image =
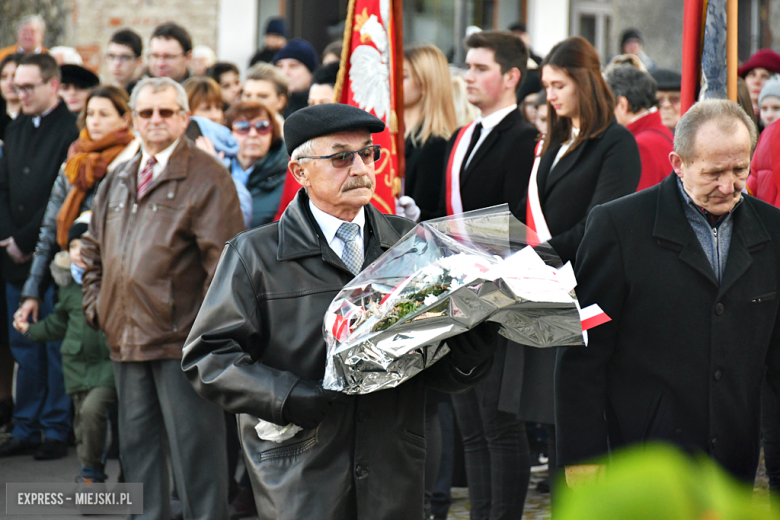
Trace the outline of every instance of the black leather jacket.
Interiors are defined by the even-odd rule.
[[[62,205],[70,190],[71,185],[65,173],[63,164],[52,189],[44,215],[29,274],[22,290],[21,299],[32,298],[41,300],[50,282],[49,265],[60,248],[56,241],[57,227],[57,218]],[[88,191],[81,205],[80,213],[91,209],[97,185]]]
[[[456,370],[448,355],[429,369],[396,388],[358,396],[343,396],[329,416],[315,430],[304,430],[281,444],[259,439],[254,429],[258,418],[284,425],[282,411],[286,398],[299,378],[315,381],[323,379],[326,353],[321,324],[325,311],[339,290],[353,277],[339,257],[329,247],[310,211],[308,198],[302,189],[279,221],[238,235],[228,242],[183,352],[182,367],[198,394],[239,415],[239,427],[260,518],[287,520],[310,518],[391,520],[423,518],[425,441],[424,434],[425,386],[449,392],[464,390],[486,376],[490,363],[485,363],[466,376]],[[383,215],[371,206],[366,206],[366,266],[413,228],[413,223],[400,217]]]

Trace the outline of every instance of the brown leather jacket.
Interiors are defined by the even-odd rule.
[[[111,349],[111,356],[114,361],[126,362],[181,358],[182,347],[198,312],[226,241],[244,229],[243,220],[236,189],[228,172],[215,158],[200,150],[189,140],[182,137],[163,172],[153,182],[142,200],[137,203],[136,190],[141,153],[107,177],[101,184],[95,199],[89,233],[82,239],[82,256],[87,266],[83,277],[84,309],[89,325],[104,331]]]

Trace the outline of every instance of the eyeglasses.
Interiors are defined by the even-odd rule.
[[[667,94],[657,93],[657,99],[660,105],[664,103],[664,102],[668,102],[673,105],[679,105],[681,102],[681,94]]]
[[[263,135],[270,133],[272,130],[272,123],[268,120],[261,120],[254,123],[244,120],[235,121],[232,126],[233,131],[241,135],[249,134],[252,128],[254,128],[258,134]]]
[[[149,54],[148,57],[150,60],[161,61],[172,61],[184,55],[184,53],[180,53],[175,55],[165,54]]]
[[[32,95],[35,90],[38,86],[42,86],[45,82],[35,84],[15,85],[12,86],[13,91],[18,95],[22,92],[27,95]]]
[[[106,61],[119,61],[126,64],[135,59],[135,55],[119,54],[113,54],[109,53],[105,55]]]
[[[326,156],[311,156],[299,157],[295,160],[310,159],[330,159],[331,163],[334,168],[345,168],[351,166],[354,160],[354,155],[358,153],[364,164],[371,164],[379,160],[381,156],[381,145],[371,145],[355,151],[346,151]]]
[[[184,110],[177,110],[168,108],[154,109],[149,108],[134,112],[135,115],[142,119],[151,119],[155,111],[159,114],[161,118],[166,119],[171,118],[175,114],[182,112]]]

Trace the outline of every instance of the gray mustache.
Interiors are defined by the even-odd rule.
[[[341,187],[341,191],[344,192],[349,191],[354,189],[363,188],[374,189],[374,183],[366,176],[361,176],[349,181]]]

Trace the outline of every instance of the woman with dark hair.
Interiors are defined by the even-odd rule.
[[[22,54],[11,54],[0,60],[0,141],[4,140],[5,129],[9,123],[15,119],[21,112],[21,101],[17,93],[13,87],[13,82],[15,71],[24,55]]]
[[[113,86],[101,86],[90,92],[79,122],[82,129],[78,139],[71,146],[66,160],[53,187],[44,216],[29,275],[21,293],[23,302],[19,311],[23,313],[21,321],[26,321],[30,313],[37,317],[38,306],[49,270],[49,265],[59,248],[66,248],[69,228],[80,214],[91,209],[93,200],[102,179],[119,165],[131,159],[139,151],[140,143],[133,135],[131,112],[128,95],[123,89]]]
[[[546,91],[548,107],[548,133],[544,140],[534,184],[528,186],[538,194],[538,201],[549,236],[549,242],[564,262],[575,261],[577,249],[584,233],[586,217],[593,207],[634,192],[641,176],[641,162],[637,146],[631,133],[614,120],[615,100],[601,73],[599,55],[593,46],[581,37],[572,37],[555,45],[542,64],[542,83]],[[518,211],[525,216],[529,207],[523,204]]]
[[[238,153],[231,161],[230,171],[235,180],[245,185],[252,197],[252,228],[271,222],[279,207],[287,168],[288,159],[281,133],[281,127],[275,112],[260,101],[239,101],[226,112],[225,121],[239,145]]]
[[[641,176],[641,162],[638,148],[632,134],[614,120],[615,100],[601,73],[599,55],[593,46],[581,37],[573,37],[556,44],[542,63],[541,76],[547,99],[548,110],[547,133],[544,137],[541,151],[530,180],[527,196],[515,213],[537,231],[540,240],[549,242],[564,262],[575,263],[577,250],[582,239],[588,214],[596,206],[635,192]],[[513,369],[523,373],[519,419],[546,424],[548,428],[550,484],[555,484],[557,458],[555,448],[553,377],[556,356],[555,349],[522,348],[508,350],[505,370]]]

